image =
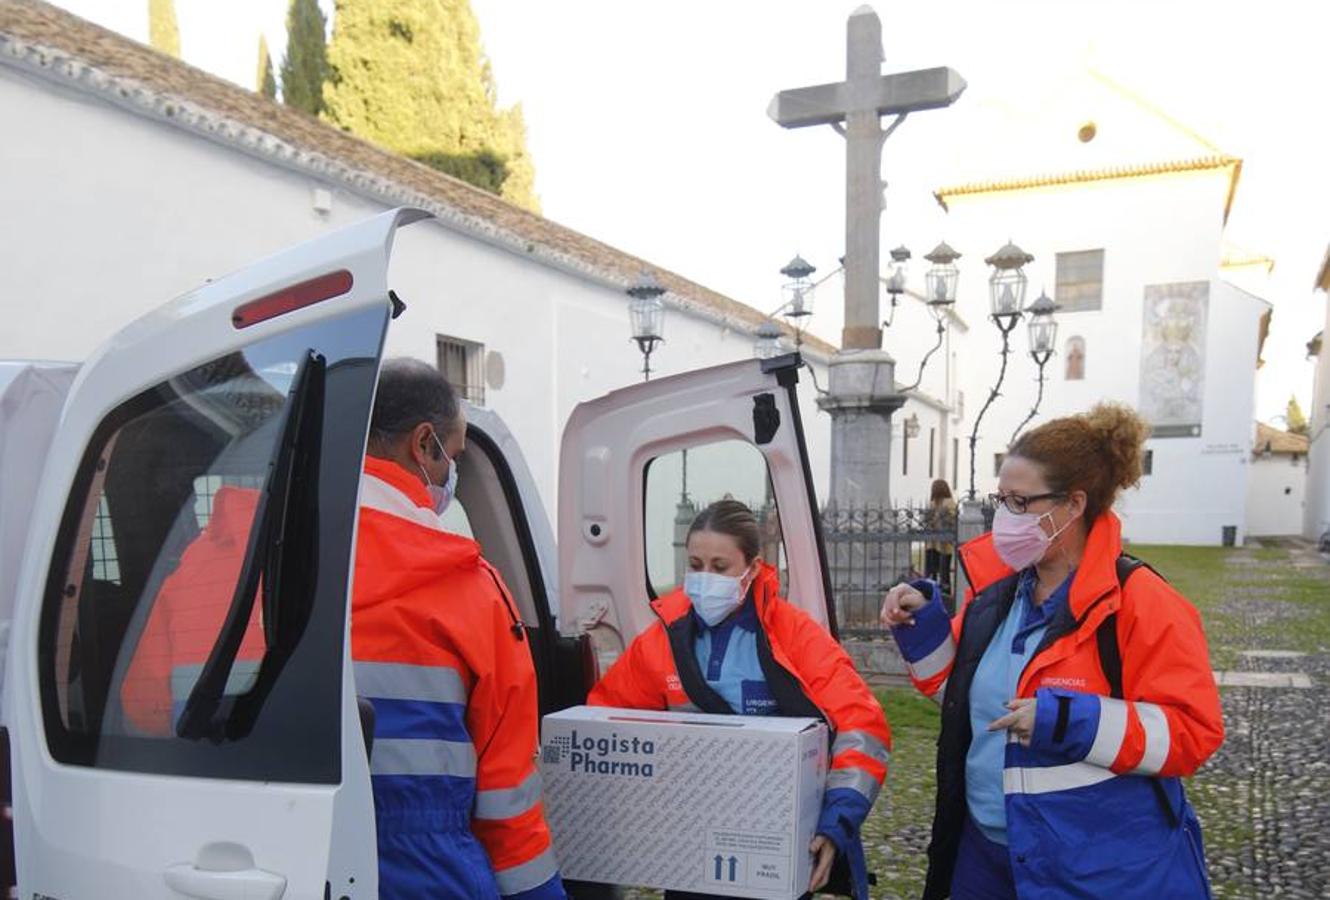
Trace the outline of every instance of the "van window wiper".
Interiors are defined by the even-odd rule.
[[[279,639],[281,612],[279,598],[286,581],[287,519],[293,496],[293,482],[303,474],[317,475],[317,456],[321,433],[321,410],[326,372],[326,359],[311,348],[300,363],[284,411],[273,454],[256,509],[241,569],[223,626],[175,727],[178,736],[189,739],[222,738],[217,714],[225,698],[226,686],[252,616],[255,599],[262,587],[266,653],[260,669],[260,682],[269,666],[268,656]],[[303,457],[314,456],[313,472],[298,473]]]

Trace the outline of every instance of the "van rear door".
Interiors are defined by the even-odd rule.
[[[19,896],[137,898],[376,897],[377,889],[373,809],[366,752],[349,665],[348,600],[361,468],[381,349],[391,307],[386,281],[391,238],[398,226],[425,216],[410,210],[390,212],[294,248],[185,296],[125,328],[83,366],[68,397],[39,488],[20,576],[3,709],[13,749]]]
[[[710,502],[728,497],[746,502],[757,515],[762,529],[762,556],[779,569],[787,598],[835,633],[829,574],[797,395],[800,357],[791,355],[768,361],[744,361],[634,385],[576,407],[565,429],[560,461],[559,540],[561,628],[590,633],[603,672],[632,640],[656,620],[649,601],[679,585],[688,566],[684,540],[691,519]]]

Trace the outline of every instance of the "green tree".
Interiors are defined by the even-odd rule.
[[[256,84],[256,91],[271,99],[275,99],[277,94],[277,85],[274,74],[270,51],[265,36],[259,35],[258,66]]]
[[[290,0],[286,21],[288,42],[281,68],[282,102],[317,116],[324,110],[324,83],[329,73],[326,28],[326,20],[316,0]]]
[[[156,49],[177,58],[181,56],[179,30],[173,0],[149,0],[149,28],[150,44]]]
[[[1286,416],[1287,430],[1292,433],[1306,436],[1309,432],[1309,424],[1295,396],[1291,396],[1286,408]]]
[[[324,92],[325,116],[337,125],[375,143],[481,187],[529,209],[539,210],[534,191],[534,167],[525,146],[525,126],[520,107],[497,110],[492,73],[481,47],[479,27],[468,0],[337,0],[334,32],[328,54],[330,73]]]

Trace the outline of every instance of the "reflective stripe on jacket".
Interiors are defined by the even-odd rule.
[[[399,900],[443,896],[553,898],[564,896],[542,807],[540,779],[534,764],[538,725],[537,687],[531,654],[515,609],[499,576],[481,557],[476,542],[443,531],[421,481],[392,462],[368,458],[362,488],[352,613],[352,652],[358,696],[370,699],[375,709],[375,738],[370,761],[378,828],[381,898]]]
[[[832,733],[831,759],[818,831],[833,840],[848,862],[856,898],[867,896],[866,868],[858,832],[885,780],[891,742],[889,729],[883,710],[843,649],[829,633],[804,612],[778,596],[780,578],[771,566],[763,564],[750,595],[757,611],[759,658],[780,714],[823,718]],[[694,654],[692,604],[680,589],[651,603],[660,620],[638,636],[589,694],[588,704],[641,709],[731,712],[727,704],[707,686]]]
[[[1157,574],[1143,567],[1120,589],[1115,565],[1122,549],[1119,519],[1107,511],[1094,523],[1065,608],[1057,614],[1018,683],[1017,696],[1037,698],[1035,727],[1029,747],[1008,743],[1003,776],[1009,845],[1019,897],[1116,896],[1204,897],[1209,895],[1198,823],[1182,789],[1180,777],[1192,774],[1223,742],[1223,723],[1204,633],[1196,610]],[[1016,576],[997,558],[988,535],[962,546],[961,557],[976,596],[950,621],[937,596],[915,615],[916,625],[893,630],[918,690],[943,704],[938,760],[938,795],[925,897],[947,897],[961,827],[965,820],[964,758],[970,742],[969,689],[980,657],[1013,604]],[[1125,700],[1113,700],[1099,657],[1095,629],[1115,612]]]

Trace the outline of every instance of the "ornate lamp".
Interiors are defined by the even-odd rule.
[[[644,269],[626,292],[632,298],[629,305],[632,340],[636,342],[644,358],[643,369],[644,380],[649,380],[651,372],[649,362],[650,356],[658,344],[664,342],[663,331],[665,306],[662,299],[665,289],[656,279],[652,273]]]

